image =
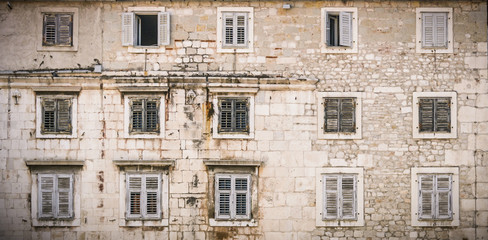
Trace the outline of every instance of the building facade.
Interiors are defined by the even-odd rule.
[[[13,1],[0,3],[0,239],[428,239],[488,239],[488,132],[487,5],[485,1],[106,1]]]

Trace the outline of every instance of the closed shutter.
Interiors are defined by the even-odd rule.
[[[144,121],[145,123],[144,114],[144,100],[142,99],[132,99],[131,104],[131,126],[130,128],[131,132],[142,132],[144,128]]]
[[[327,46],[331,46],[331,36],[332,38],[331,31],[331,23],[329,17],[329,13],[326,12],[325,15],[325,28],[324,37]]]
[[[448,219],[452,218],[452,210],[451,206],[452,206],[451,202],[452,196],[451,197],[452,191],[452,179],[450,175],[437,175],[436,178],[436,204],[437,210],[436,217],[439,219]]]
[[[161,193],[160,184],[160,176],[158,175],[146,175],[145,178],[145,196],[146,194],[145,201],[146,217],[151,218],[159,218],[160,216],[160,191]]]
[[[56,15],[54,14],[44,14],[43,27],[43,45],[54,45],[56,42],[56,37],[57,32],[56,29]]]
[[[248,20],[247,22],[248,14],[246,13],[236,13],[235,16],[235,24],[236,22],[235,30],[235,34],[236,38],[234,44],[237,46],[246,46],[248,39],[247,32],[248,25],[247,27]]]
[[[435,99],[435,131],[438,132],[451,132],[450,111],[450,105],[451,99],[449,98],[437,98],[439,99]]]
[[[64,133],[71,133],[72,129],[71,122],[71,99],[57,99],[57,132]]]
[[[234,102],[235,107],[234,105],[235,111],[234,110],[235,122],[235,132],[247,132],[249,131],[248,118],[248,103],[247,99],[236,99]]]
[[[142,130],[146,132],[154,132],[159,133],[159,106],[160,102],[159,99],[147,99],[146,104],[146,109],[145,124],[146,128]]]
[[[231,192],[232,180],[230,176],[216,176],[216,180],[215,185],[216,192],[215,217],[221,219],[230,219],[231,215]]]
[[[339,17],[339,45],[344,46],[351,47],[352,45],[352,13],[348,12],[340,12]]]
[[[71,46],[72,44],[72,34],[73,16],[70,14],[59,14],[58,16],[57,14],[58,26],[58,33],[57,44],[65,46]]]
[[[432,13],[422,13],[422,47],[433,47],[434,45],[434,14]]]
[[[143,204],[142,201],[142,176],[138,175],[128,175],[127,180],[127,184],[128,188],[127,193],[128,194],[127,209],[128,217],[141,217],[142,213],[141,209]]]
[[[324,203],[323,218],[326,219],[338,219],[339,217],[339,192],[338,185],[339,181],[338,176],[332,175],[326,175],[323,177],[324,185]]]
[[[219,132],[232,132],[232,125],[233,109],[232,107],[233,103],[232,99],[221,99],[219,102],[219,126],[218,128]]]
[[[324,132],[338,132],[339,130],[339,103],[340,103],[338,98],[325,98],[324,103],[324,125]]]
[[[434,26],[435,28],[434,33],[435,31],[434,46],[437,47],[442,47],[447,48],[448,44],[447,37],[448,32],[447,31],[447,13],[434,13]]]
[[[426,98],[420,98],[419,101],[419,132],[430,132],[434,131],[434,99]]]
[[[71,175],[58,175],[57,180],[57,203],[58,209],[57,213],[59,218],[68,218],[72,217],[72,206],[73,198],[72,194],[73,184],[73,176]]]
[[[135,35],[134,27],[135,15],[134,13],[122,13],[122,45],[125,46],[132,46],[134,45]]]
[[[419,217],[421,219],[432,219],[434,216],[434,176],[432,175],[423,175],[419,176]]]
[[[345,219],[356,219],[356,201],[355,176],[342,176],[342,181],[341,183],[342,189],[341,195],[342,201],[342,218]]]
[[[250,177],[236,177],[234,181],[235,190],[235,215],[237,219],[249,219],[250,217],[250,189],[249,187]]]
[[[51,174],[38,174],[39,191],[38,208],[39,214],[39,218],[47,218],[55,216],[54,206],[55,198],[55,176]]]
[[[223,46],[230,46],[234,45],[235,31],[234,32],[235,25],[235,21],[233,13],[224,13],[222,14],[223,20],[223,40],[224,38]]]
[[[56,132],[56,100],[54,99],[43,99],[41,105],[42,103],[42,117],[41,132],[44,133],[51,133]]]
[[[355,132],[356,127],[355,126],[355,99],[353,98],[343,98],[341,99],[340,100],[340,118],[339,132]]]
[[[165,45],[169,45],[170,43],[170,16],[169,12],[161,12],[159,13],[158,14],[158,41],[159,41],[158,45],[160,46]]]

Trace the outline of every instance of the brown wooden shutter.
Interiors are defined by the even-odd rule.
[[[451,132],[450,111],[450,105],[451,99],[449,98],[437,98],[439,99],[435,99],[435,131],[438,132]]]
[[[57,132],[64,133],[71,133],[72,129],[71,120],[71,99],[57,99],[57,103],[58,107],[57,112]]]
[[[419,101],[419,132],[430,132],[434,131],[434,99],[428,98],[420,98]]]
[[[68,46],[72,46],[72,36],[73,16],[70,14],[59,14],[57,15],[58,27],[58,31],[57,44],[59,45]]]
[[[54,45],[56,42],[56,33],[57,35],[56,26],[56,15],[54,14],[44,14],[43,31],[43,45],[50,46],[50,45]]]
[[[234,102],[234,111],[233,115],[235,116],[235,127],[234,131],[237,132],[248,132],[249,130],[248,117],[248,103],[247,99],[236,99]]]
[[[42,118],[41,131],[43,134],[46,133],[51,133],[56,132],[56,100],[54,99],[43,99],[42,102]]]
[[[341,214],[343,219],[355,219],[356,217],[356,197],[355,182],[355,178],[356,177],[348,175],[350,176],[342,176],[342,180],[341,184],[342,190],[341,194],[342,206],[342,212]]]
[[[219,102],[219,129],[218,127],[219,132],[232,132],[232,117],[233,109],[232,104],[233,106],[233,101],[230,99],[221,99]]]
[[[353,98],[343,98],[341,99],[340,100],[340,118],[339,132],[355,132],[355,99]]]
[[[324,132],[338,132],[339,130],[339,99],[337,98],[325,98],[324,103]]]
[[[131,132],[142,132],[144,127],[144,101],[141,99],[132,99],[131,102],[131,123],[132,129],[131,127]]]

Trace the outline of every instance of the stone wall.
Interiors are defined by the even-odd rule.
[[[487,5],[482,1],[441,1],[433,2],[391,1],[387,2],[295,1],[291,10],[282,9],[282,2],[177,1],[173,2],[69,2],[12,2],[12,11],[3,4],[0,9],[0,130],[0,238],[11,239],[341,239],[464,239],[488,239],[488,132]],[[81,170],[81,225],[77,227],[33,227],[31,215],[31,168],[26,166],[25,160],[54,160],[84,160]],[[120,227],[120,185],[121,168],[113,163],[118,160],[162,160],[174,160],[174,166],[169,167],[169,227]],[[212,227],[208,217],[213,214],[211,170],[203,162],[208,159],[263,161],[257,172],[257,208],[253,217],[259,224],[255,227]],[[411,167],[459,167],[460,207],[460,227],[412,227],[411,222]],[[316,208],[321,208],[316,199],[316,169],[328,167],[364,167],[364,227],[316,227]],[[259,87],[255,97],[255,137],[251,139],[213,139],[212,134],[208,86]],[[117,86],[130,83],[135,86],[158,82],[170,88],[165,95],[166,104],[165,137],[161,139],[124,138],[124,112],[123,97]],[[36,139],[36,112],[34,87],[56,85],[82,86],[78,99],[78,137],[73,139]],[[121,45],[121,13],[129,6],[164,6],[171,14],[171,43],[163,54],[133,54]],[[362,138],[358,140],[321,140],[317,138],[317,92],[362,92]],[[413,92],[446,92],[457,91],[458,136],[454,139],[412,139]],[[30,23],[40,7],[69,7],[79,8],[79,46],[77,52],[37,52],[36,47],[36,27]],[[415,52],[415,11],[417,7],[453,7],[454,25],[454,54],[420,54]],[[320,51],[320,7],[357,7],[359,20],[358,54],[325,54]],[[254,6],[254,52],[233,54],[216,53],[217,6]],[[185,95],[192,88],[197,96],[193,104],[186,104]],[[92,73],[95,58],[103,65],[103,73]],[[16,90],[21,96],[16,104],[13,95]]]

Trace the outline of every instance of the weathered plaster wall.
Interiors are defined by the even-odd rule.
[[[195,2],[79,3],[28,3],[14,2],[12,11],[2,5],[0,9],[0,69],[4,71],[88,68],[98,59],[109,74],[62,74],[58,77],[39,75],[2,75],[0,86],[0,237],[8,239],[224,239],[279,239],[380,238],[403,239],[415,238],[436,239],[488,238],[488,107],[486,2],[472,1],[445,1],[424,3],[399,1],[383,2],[295,2],[291,10],[281,10],[282,2]],[[260,81],[260,89],[255,98],[255,138],[251,140],[217,140],[212,138],[205,108],[206,94],[204,79],[174,78],[174,75],[208,74],[213,75],[232,75],[236,71],[241,74],[279,76],[304,79],[279,87],[279,81]],[[86,160],[81,172],[82,188],[81,212],[82,222],[81,227],[63,228],[31,227],[30,210],[30,188],[32,180],[23,160],[52,159]],[[137,228],[119,227],[119,169],[112,161],[122,159],[150,160],[175,159],[176,163],[170,172],[170,227],[154,228]],[[202,159],[236,159],[263,160],[263,165],[259,169],[257,227],[212,227],[208,226],[209,196],[208,172]],[[411,227],[410,222],[410,168],[421,166],[460,166],[460,199],[461,225],[457,227]],[[364,166],[365,190],[365,227],[315,227],[315,168],[340,166]],[[162,139],[123,139],[123,102],[120,92],[114,86],[117,82],[174,82],[167,96],[166,138]],[[127,6],[165,6],[172,16],[172,41],[165,54],[148,54],[149,75],[163,75],[159,78],[131,78],[130,74],[143,76],[144,54],[129,54],[121,44],[120,15]],[[78,139],[35,139],[35,96],[31,86],[48,86],[63,83],[83,87],[78,98]],[[412,93],[418,91],[456,91],[458,95],[458,138],[446,140],[412,140]],[[317,112],[316,93],[322,91],[363,91],[362,112],[363,137],[359,140],[317,140]],[[79,50],[75,52],[36,52],[35,24],[26,24],[40,6],[64,6],[79,7],[80,16]],[[359,54],[320,54],[320,7],[345,5],[359,8]],[[217,6],[251,6],[255,8],[255,52],[250,54],[216,54],[216,11]],[[453,7],[454,19],[454,54],[415,54],[415,7]],[[197,97],[193,105],[185,105],[185,89],[195,88]],[[15,89],[22,95],[17,106],[11,96]]]

